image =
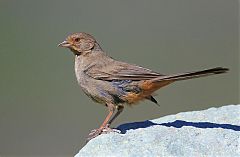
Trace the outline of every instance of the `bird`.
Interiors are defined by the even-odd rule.
[[[84,93],[94,101],[107,107],[108,111],[108,114],[100,127],[91,131],[87,139],[88,141],[96,137],[100,134],[115,131],[117,130],[109,127],[115,119],[120,115],[126,105],[131,106],[137,104],[141,101],[145,100],[149,100],[156,104],[158,104],[157,100],[153,96],[154,92],[163,87],[171,84],[177,81],[184,80],[225,73],[229,70],[228,68],[220,67],[211,68],[198,71],[186,72],[168,75],[159,73],[144,67],[116,60],[109,56],[107,54],[101,47],[95,38],[90,34],[83,32],[79,32],[68,35],[65,40],[58,45],[58,46],[70,49],[73,53],[75,57],[75,74],[78,82]]]

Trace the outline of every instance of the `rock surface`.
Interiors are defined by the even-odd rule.
[[[103,134],[88,142],[86,146],[83,147],[75,157],[96,156],[108,156],[125,157],[129,156],[133,157],[140,156],[211,156],[240,156],[240,105],[231,105],[218,108],[212,108],[205,110],[180,113],[173,115],[167,116],[157,119],[148,121],[123,124],[117,128],[122,132],[121,134],[115,133]]]

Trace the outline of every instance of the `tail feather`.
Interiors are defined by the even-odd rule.
[[[217,67],[215,68],[209,69],[193,72],[179,73],[181,74],[169,75],[161,76],[157,78],[156,78],[152,80],[158,82],[161,81],[174,81],[190,79],[195,78],[207,76],[216,74],[220,74],[225,73],[230,69],[227,68]]]
[[[160,107],[160,106],[156,99],[151,95],[150,95],[145,98],[149,100],[158,106]]]

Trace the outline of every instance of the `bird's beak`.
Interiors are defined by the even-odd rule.
[[[60,47],[68,47],[72,45],[67,41],[64,41],[59,44],[57,45]]]

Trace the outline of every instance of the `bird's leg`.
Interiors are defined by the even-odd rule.
[[[92,139],[93,138],[94,138],[102,133],[103,130],[109,127],[109,126],[106,125],[110,122],[109,121],[115,110],[115,105],[111,104],[106,104],[108,108],[109,112],[109,113],[102,124],[99,129],[93,130],[91,131],[87,140],[88,141]]]
[[[115,110],[115,105],[111,104],[108,105],[107,103],[107,105],[109,112],[109,113],[102,124],[99,129],[102,131],[105,127],[106,129],[107,124],[109,124],[110,119],[112,116]]]
[[[107,125],[110,126],[115,119],[120,115],[124,108],[124,106],[120,105],[118,106],[117,107],[117,111],[115,115],[110,119]]]
[[[120,105],[116,107],[117,111],[114,116],[110,119],[102,131],[102,133],[116,132],[119,133],[121,132],[119,130],[110,128],[110,126],[114,120],[118,117],[123,110],[124,108],[124,106]]]
[[[113,117],[111,118],[102,131],[103,133],[114,132],[121,133],[121,131],[118,131],[120,130],[110,128],[110,126],[114,120],[118,117],[123,110],[124,108],[124,106],[120,105],[116,107],[117,111]]]

